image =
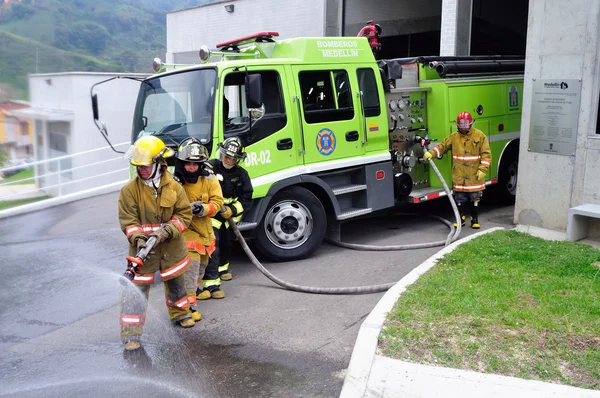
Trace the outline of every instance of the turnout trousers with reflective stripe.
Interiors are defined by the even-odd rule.
[[[184,234],[189,255],[192,261],[190,266],[185,273],[185,286],[191,311],[197,311],[196,303],[197,304],[196,290],[202,287],[202,282],[207,265],[209,261],[209,256],[215,251],[216,241],[214,241],[208,246],[201,244],[200,241],[206,241],[206,239],[201,239],[200,235],[195,231],[188,229]]]
[[[455,200],[457,204],[461,204],[471,201],[469,202],[474,202],[481,199],[483,195],[483,191],[477,191],[473,192],[455,192],[454,194]]]
[[[154,274],[136,275],[135,285],[128,282],[123,292],[121,298],[121,310],[120,317],[121,331],[120,335],[123,342],[126,342],[131,339],[140,339],[146,319],[146,311],[150,288],[154,280]],[[184,272],[176,277],[163,282],[167,307],[170,319],[175,322],[191,317],[186,291],[184,285]]]

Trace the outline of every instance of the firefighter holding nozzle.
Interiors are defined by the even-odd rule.
[[[491,150],[485,134],[481,131],[473,127],[474,120],[469,112],[460,112],[457,117],[456,122],[457,130],[448,136],[438,145],[424,154],[423,158],[426,162],[433,158],[434,153],[438,159],[447,152],[452,150],[452,178],[455,200],[460,214],[462,227],[466,225],[466,208],[467,202],[471,202],[471,228],[479,230],[480,224],[478,219],[479,211],[479,202],[483,193],[487,171],[491,164]]]
[[[120,225],[129,242],[129,258],[140,252],[146,245],[149,238],[154,237],[151,252],[135,271],[132,282],[127,284],[122,296],[120,318],[122,340],[126,350],[134,350],[139,348],[146,315],[147,302],[150,288],[154,281],[155,272],[159,271],[164,284],[166,303],[170,320],[184,328],[194,326],[184,282],[184,273],[191,263],[183,233],[192,220],[192,209],[182,186],[176,182],[168,171],[165,159],[174,155],[174,151],[168,148],[158,137],[148,136],[139,139],[130,147],[125,156],[136,169],[136,177],[131,180],[121,189],[118,201],[118,212]]]

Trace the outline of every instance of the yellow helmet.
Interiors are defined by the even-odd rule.
[[[169,158],[175,154],[173,150],[167,147],[162,140],[154,136],[144,136],[146,137],[139,138],[128,150],[125,155],[125,158],[129,159],[131,164],[135,166],[146,166],[158,163],[163,159]]]

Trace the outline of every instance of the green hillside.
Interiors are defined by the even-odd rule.
[[[166,11],[196,6],[213,0],[20,0],[0,1],[0,82],[9,84],[20,91],[22,99],[26,99],[27,73],[49,73],[69,71],[95,71],[150,72],[153,58],[159,56],[164,59],[166,48]]]
[[[28,87],[27,75],[31,73],[61,72],[70,71],[118,71],[120,67],[97,58],[74,52],[59,50],[50,46],[6,32],[0,32],[0,81],[10,84],[21,93],[20,98],[24,98]]]

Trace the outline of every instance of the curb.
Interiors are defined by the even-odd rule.
[[[504,229],[500,227],[496,227],[467,236],[447,246],[415,268],[390,289],[384,295],[361,325],[347,371],[342,389],[339,398],[346,398],[363,397],[366,392],[372,366],[376,353],[379,335],[387,315],[397,301],[400,295],[423,274],[433,267],[440,258],[456,249],[460,245],[482,235]]]
[[[129,182],[129,179],[91,189],[41,201],[23,205],[0,211],[0,219],[28,213],[67,203],[72,202],[91,197],[119,191],[125,183]]]

